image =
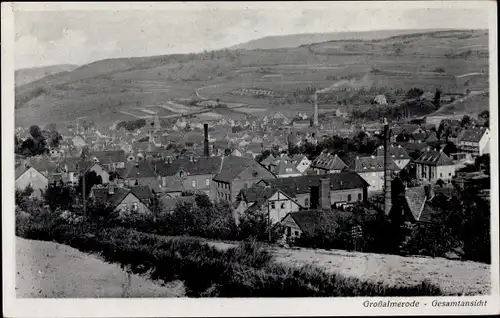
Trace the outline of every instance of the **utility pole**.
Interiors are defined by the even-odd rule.
[[[270,212],[269,205],[270,203],[268,201],[267,205],[268,209],[268,235],[269,243],[273,242],[272,241],[271,226],[271,224]]]
[[[84,148],[82,149],[81,160],[81,168],[82,182],[82,186],[83,206],[83,213],[85,219],[87,216],[86,197],[85,192],[86,188],[85,173],[85,163],[87,158],[88,152],[86,148]]]

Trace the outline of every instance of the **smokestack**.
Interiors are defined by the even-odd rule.
[[[330,186],[330,179],[328,178],[322,178],[320,181],[319,198],[320,208],[323,210],[329,210],[331,209]]]
[[[318,111],[317,98],[317,91],[316,93],[315,91],[313,100],[314,104],[314,110],[313,121],[313,125],[314,127],[318,127],[319,125]]]
[[[204,126],[204,156],[208,157],[210,156],[209,149],[208,129],[208,124],[205,123]]]
[[[384,195],[384,209],[385,215],[389,215],[391,204],[391,196],[390,187],[391,181],[390,179],[391,175],[389,167],[389,148],[388,141],[390,137],[389,133],[390,135],[388,123],[386,118],[384,118],[384,185],[383,189]]]

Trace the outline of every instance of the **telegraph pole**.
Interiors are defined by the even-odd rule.
[[[82,158],[81,163],[82,186],[83,206],[83,213],[85,219],[87,217],[86,200],[85,192],[86,188],[85,173],[85,164],[88,153],[86,148],[84,148],[82,149],[81,160]]]

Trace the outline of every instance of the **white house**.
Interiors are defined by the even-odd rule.
[[[297,154],[292,157],[292,161],[295,165],[296,169],[302,174],[310,167],[311,163],[311,162],[307,157],[306,155]]]
[[[116,187],[116,185],[110,184],[109,186],[102,188],[96,188],[92,189],[91,195],[95,200],[96,202],[107,205],[117,212],[121,217],[126,218],[134,214],[140,215],[141,214],[149,214],[151,211],[145,202],[138,198],[131,189]]]
[[[416,166],[416,177],[419,179],[429,181],[436,181],[440,179],[446,182],[451,182],[451,180],[455,175],[455,166],[453,162],[444,152],[440,151],[432,150],[428,148],[415,162]]]
[[[356,172],[369,184],[368,192],[382,191],[384,184],[384,157],[380,156],[372,156],[368,157],[357,157],[353,160],[349,166],[349,170]],[[391,173],[399,173],[400,169],[394,162],[390,156],[388,168]]]
[[[490,153],[490,140],[491,138],[489,129],[484,127],[478,127],[466,129],[461,132],[457,138],[457,148],[463,152],[472,154],[472,156],[480,156],[484,154]]]
[[[388,154],[389,154],[396,165],[401,169],[403,169],[410,163],[411,159],[407,151],[400,145],[391,145],[388,150]],[[374,156],[383,157],[384,155],[384,148],[383,146],[379,146],[375,152]]]
[[[47,177],[33,167],[29,167],[22,164],[15,169],[15,188],[21,190],[26,189],[29,185],[34,191],[32,195],[36,197],[41,197],[42,193],[41,190],[47,189],[49,181]]]
[[[271,186],[255,185],[250,188],[242,189],[238,195],[235,204],[235,209],[236,217],[249,210],[253,212],[258,211],[267,214],[272,224],[280,222],[288,213],[298,211],[302,208],[295,200],[280,190]]]

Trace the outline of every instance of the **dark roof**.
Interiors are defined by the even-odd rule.
[[[138,198],[143,201],[149,200],[149,199],[153,198],[153,194],[149,186],[145,186],[141,185],[143,186],[135,186],[130,188],[130,189],[134,195]]]
[[[141,180],[141,185],[148,186],[152,190],[153,190],[157,193],[162,193],[181,192],[185,190],[184,188],[182,179],[180,177],[170,176],[168,177],[163,177],[159,180],[155,179],[149,179]],[[165,186],[163,186],[163,178],[165,178]]]
[[[72,157],[68,158],[65,158],[61,161],[58,164],[58,168],[63,169],[61,170],[66,170],[66,172],[80,172],[83,168],[85,172],[86,171],[92,167],[95,163],[95,162],[91,160],[87,160],[83,162],[81,158],[77,157]]]
[[[303,159],[305,156],[307,160],[307,156],[303,154],[296,154],[294,155],[293,155],[291,159],[292,159],[293,162],[298,162],[302,160],[303,160]]]
[[[438,142],[439,140],[439,138],[438,138],[436,133],[434,132],[429,132],[426,137],[425,140],[426,143],[431,143]]]
[[[294,197],[298,194],[310,193],[310,187],[317,185],[320,179],[326,178],[330,178],[330,189],[332,190],[355,189],[367,187],[368,183],[360,176],[355,172],[346,171],[338,173],[323,175],[309,175],[296,177],[269,179],[262,180],[262,182],[271,186],[279,189],[288,195]]]
[[[430,150],[426,150],[416,161],[415,159],[415,163],[419,163],[421,164],[437,166],[452,165],[454,164],[452,160],[443,152],[442,151]]]
[[[256,184],[251,187],[246,189],[242,189],[238,195],[238,199],[247,202],[256,202],[260,200],[265,200],[272,196],[277,190],[276,188],[268,186],[264,186],[259,184]]]
[[[192,161],[186,158],[180,158],[171,162],[172,163],[166,163],[162,160],[158,160],[152,161],[153,167],[156,163],[158,174],[162,176],[173,176],[177,174],[181,171],[190,175],[196,175],[215,174],[219,172],[221,161],[221,157],[214,156],[212,157],[201,157],[197,158]]]
[[[406,134],[411,134],[420,127],[416,124],[403,124],[401,125],[392,127],[391,130],[393,135]]]
[[[423,132],[425,133],[418,133],[412,134],[412,137],[411,138],[416,141],[422,141],[426,140],[427,136],[427,133]]]
[[[330,153],[323,152],[312,162],[311,166],[315,168],[318,168],[328,170],[342,170],[348,166],[335,154],[336,155],[334,155]]]
[[[260,164],[266,166],[268,166],[272,164],[276,159],[271,153],[270,155],[269,155],[260,161]]]
[[[423,185],[418,187],[414,187],[406,189],[405,193],[405,197],[411,212],[416,220],[419,221],[424,205],[426,201],[426,193]]]
[[[43,157],[31,157],[33,158],[28,158],[27,162],[27,165],[32,167],[41,173],[45,175],[46,171],[49,175],[57,166],[56,162],[51,161],[47,158]]]
[[[389,153],[391,157],[395,160],[411,159],[410,158],[408,154],[408,153],[405,149],[405,148],[400,145],[391,145],[388,150]],[[378,156],[384,156],[384,146],[379,146],[373,155]]]
[[[408,152],[414,151],[416,150],[421,151],[427,148],[428,146],[427,144],[423,143],[419,143],[403,142],[398,143]]]
[[[463,130],[460,134],[458,138],[459,142],[461,141],[468,142],[474,142],[478,143],[486,132],[487,129],[484,127],[478,127],[476,128],[471,128]]]
[[[348,170],[354,171],[359,173],[368,172],[378,172],[384,170],[384,156],[372,156],[368,157],[356,157],[351,163]],[[394,162],[390,156],[389,159],[389,169],[392,171],[399,171],[400,169]]]
[[[118,169],[116,170],[120,177],[124,179],[147,178],[157,177],[153,167],[149,161],[140,161],[135,163],[131,162],[132,163],[127,163],[124,169]]]
[[[279,161],[278,162],[274,162],[272,168],[269,170],[276,175],[297,174],[300,174],[296,167],[289,158],[287,160],[283,159],[279,159]],[[287,169],[291,169],[288,172]]]
[[[436,213],[436,210],[430,205],[426,203],[423,208],[420,214],[420,216],[418,220],[420,222],[430,223],[433,222],[433,217]]]
[[[126,188],[114,187],[114,194],[109,194],[109,187],[104,187],[102,188],[95,188],[92,190],[94,198],[97,203],[106,204],[113,208],[113,209],[117,207],[130,192],[132,191]]]
[[[311,211],[304,211],[292,212],[288,214],[292,217],[295,222],[300,228],[305,236],[313,236],[316,229],[327,224],[332,224],[336,223],[338,214],[342,212],[336,210],[326,211],[318,211],[315,210]]]
[[[97,158],[101,164],[108,164],[121,162],[125,162],[126,160],[126,156],[124,151],[122,150],[109,150],[105,151],[95,151],[91,152],[91,156],[93,156]]]
[[[220,171],[214,178],[215,181],[229,182],[233,181],[239,174],[248,168],[252,167],[255,169],[256,177],[260,176],[258,172],[266,169],[262,167],[254,160],[249,158],[233,156],[226,156],[223,157]],[[270,176],[273,173],[269,172]]]

